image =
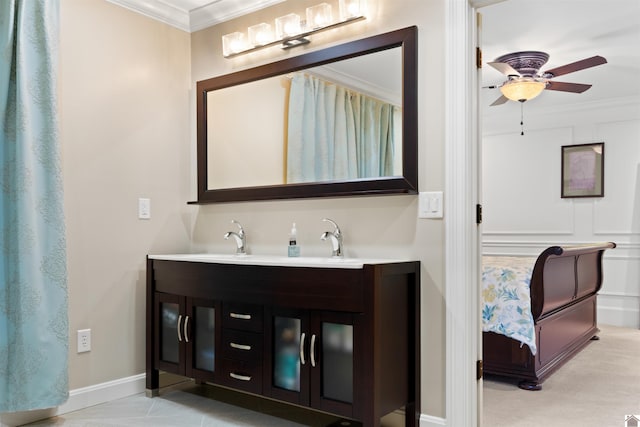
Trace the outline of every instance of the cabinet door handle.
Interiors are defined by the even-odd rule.
[[[249,345],[239,344],[232,342],[228,345],[230,345],[230,347],[241,350],[250,351],[252,347]]]
[[[310,358],[312,367],[316,367],[315,352],[315,346],[316,336],[314,333],[311,338],[310,351]]]
[[[182,342],[181,329],[182,315],[180,315],[178,316],[177,325],[177,331],[178,341],[181,342]]]
[[[189,316],[185,316],[185,319],[183,329],[185,342],[189,343],[188,330],[188,325],[190,317]]]
[[[301,335],[300,344],[300,348],[299,353],[300,357],[300,361],[302,365],[305,365],[304,346],[305,337],[305,333],[302,333]]]
[[[252,316],[249,314],[241,314],[232,312],[228,315],[232,318],[243,320],[251,320]]]
[[[251,376],[242,375],[238,374],[231,372],[233,373],[229,373],[229,376],[234,379],[244,381],[251,381]]]

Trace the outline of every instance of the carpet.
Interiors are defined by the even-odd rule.
[[[517,381],[491,376],[483,380],[483,427],[527,427],[531,426],[558,427],[576,426],[585,427],[625,427],[625,415],[640,414],[640,330],[604,325],[600,325],[599,341],[592,341],[580,352],[552,375],[543,383],[541,391],[527,391],[517,388]]]

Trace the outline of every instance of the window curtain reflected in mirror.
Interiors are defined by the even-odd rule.
[[[2,123],[0,134],[0,238],[2,254],[0,261],[0,412],[13,412],[54,407],[63,403],[68,398],[68,336],[66,246],[63,207],[62,178],[59,155],[57,117],[57,74],[59,15],[59,0],[1,0],[0,5],[0,119]]]
[[[296,73],[292,76],[288,112],[287,183],[327,181],[394,176],[394,114],[395,106],[304,73]]]

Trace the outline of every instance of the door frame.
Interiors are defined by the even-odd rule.
[[[445,209],[447,213],[445,221],[446,331],[446,425],[451,426],[481,426],[482,381],[477,380],[477,363],[481,358],[481,339],[479,299],[481,240],[480,228],[476,221],[476,206],[480,204],[480,128],[478,98],[479,82],[475,59],[476,55],[477,35],[476,9],[503,0],[453,0],[445,2],[445,30],[446,34],[445,57],[446,68],[445,89],[446,108],[445,113]]]

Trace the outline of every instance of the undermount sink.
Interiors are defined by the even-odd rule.
[[[149,255],[149,258],[161,260],[214,263],[246,265],[298,267],[333,268],[358,269],[362,268],[366,264],[384,264],[388,263],[401,262],[401,260],[383,259],[328,257],[294,257],[244,254],[216,254],[202,253],[200,254],[179,254]]]

